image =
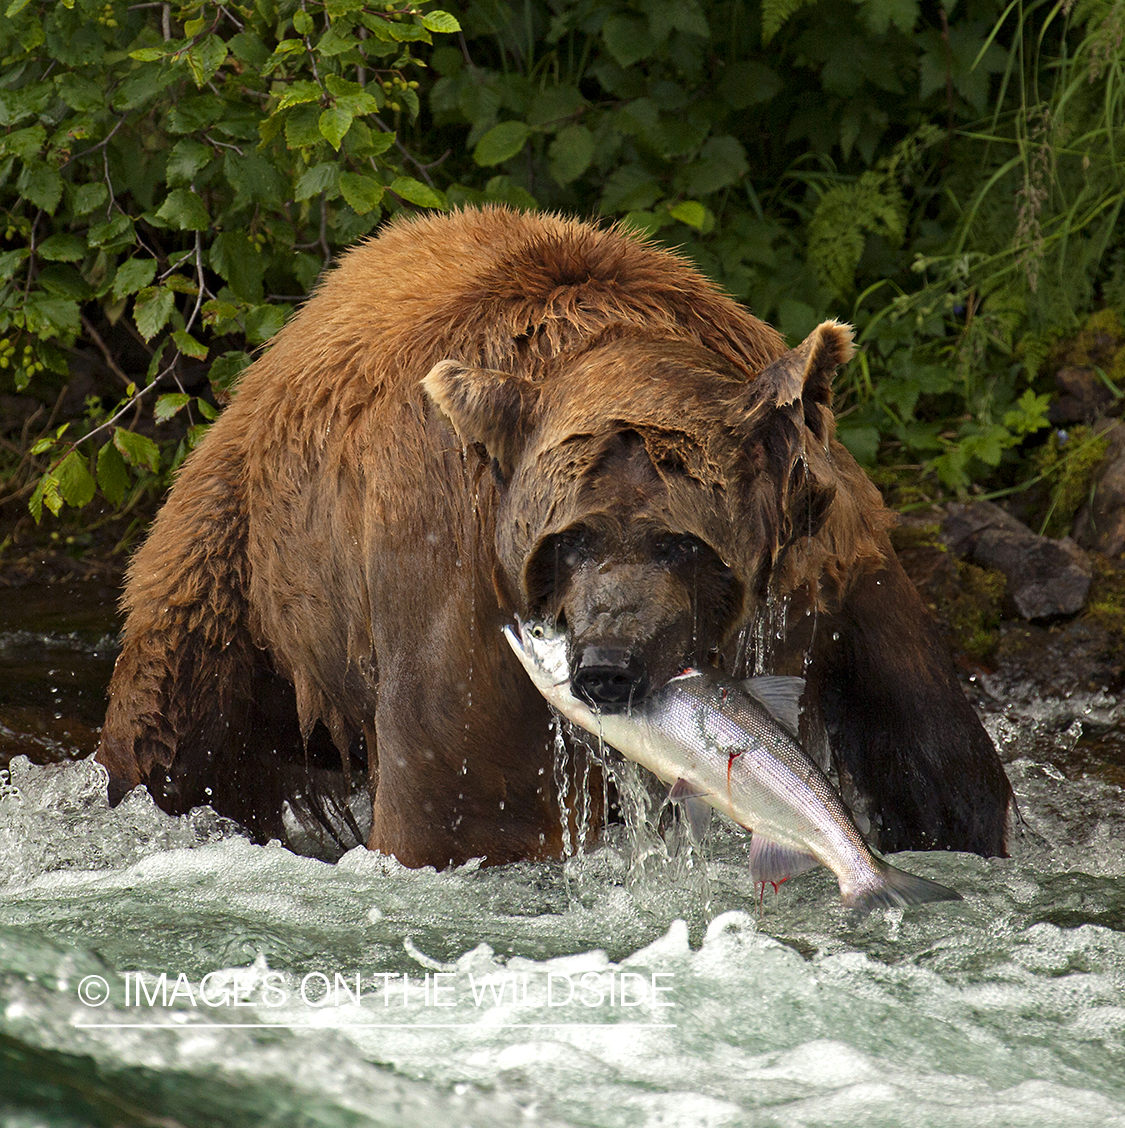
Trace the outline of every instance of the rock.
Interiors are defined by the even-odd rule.
[[[1099,692],[1118,695],[1125,680],[1125,652],[1121,645],[1121,635],[1081,617],[1065,623],[1046,626],[1030,623],[1009,622],[1002,625],[1000,642],[994,656],[993,688],[1003,700],[1051,697],[1064,699],[1075,693]]]
[[[1084,607],[1092,579],[1092,566],[1085,552],[1070,538],[1055,539],[1037,535],[1001,508],[988,501],[973,504],[950,506],[943,528],[943,536],[952,550],[970,558],[979,566],[1000,571],[1007,579],[1007,596],[1020,616],[1028,620],[1074,614]]]
[[[1066,423],[1091,422],[1106,412],[1115,402],[1115,396],[1094,368],[1073,366],[1063,368],[1056,373],[1055,381],[1059,395],[1050,405],[1047,417],[1055,426]]]
[[[980,538],[985,531],[992,529],[1005,529],[1022,534],[1033,535],[1023,523],[995,503],[984,501],[968,504],[953,503],[949,505],[941,527],[942,539],[950,549],[959,555],[971,557]]]

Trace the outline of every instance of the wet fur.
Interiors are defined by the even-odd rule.
[[[237,396],[190,459],[131,568],[123,604],[128,616],[98,758],[109,767],[115,796],[142,782],[170,812],[208,801],[264,838],[282,833],[281,801],[318,805],[332,766],[338,779],[369,788],[374,813],[368,843],[412,865],[557,856],[563,833],[552,789],[547,710],[500,639],[511,612],[548,609],[591,638],[615,618],[661,677],[689,649],[727,655],[769,591],[794,593],[819,607],[812,679],[839,765],[871,805],[884,848],[935,845],[1002,853],[1009,789],[991,745],[961,693],[922,609],[885,540],[888,517],[872,485],[833,437],[830,379],[852,349],[847,329],[827,322],[796,350],[673,255],[583,223],[493,209],[397,223],[346,255],[243,379]],[[574,568],[558,555],[581,541]]]

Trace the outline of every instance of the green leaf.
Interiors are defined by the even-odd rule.
[[[137,328],[147,343],[166,326],[174,308],[175,298],[173,291],[165,287],[147,287],[139,292],[135,301],[134,318]]]
[[[73,210],[75,217],[81,217],[104,205],[108,198],[108,192],[105,184],[100,182],[77,185],[74,192]]]
[[[225,115],[229,108],[222,98],[209,93],[180,99],[173,104],[167,114],[166,123],[170,132],[180,134],[199,134],[217,124]]]
[[[58,486],[58,493],[66,503],[76,508],[81,508],[92,500],[95,490],[95,481],[89,471],[87,461],[76,449],[72,449],[54,471]]]
[[[259,36],[252,31],[243,31],[231,37],[228,43],[229,50],[240,61],[247,64],[257,70],[261,69],[269,58],[270,52]]]
[[[56,233],[42,242],[37,249],[40,256],[48,261],[72,262],[79,261],[84,257],[87,251],[86,241],[78,236],[67,233]]]
[[[49,214],[53,214],[62,196],[63,190],[63,181],[58,171],[49,165],[36,162],[25,166],[17,181],[17,188],[20,194],[31,203]]]
[[[107,501],[114,506],[119,506],[124,499],[129,483],[129,478],[125,463],[112,440],[103,445],[98,454],[96,465],[96,476],[98,485]]]
[[[155,214],[167,222],[171,227],[181,230],[204,231],[210,229],[211,221],[203,202],[197,194],[186,188],[176,188],[171,191]]]
[[[497,165],[517,155],[523,148],[532,130],[524,121],[505,121],[491,128],[480,139],[473,151],[473,159],[476,164],[487,167]]]
[[[27,248],[23,247],[11,251],[0,253],[0,278],[12,280],[22,263],[28,259],[30,253]]]
[[[161,60],[167,56],[168,52],[166,48],[156,47],[148,47],[138,49],[129,53],[129,58],[142,62],[151,62]]]
[[[686,200],[678,203],[670,209],[671,216],[682,223],[697,229],[702,229],[707,221],[708,217],[707,209],[699,202],[692,200]]]
[[[190,48],[187,53],[187,61],[197,87],[202,88],[210,81],[227,57],[228,51],[227,45],[218,35],[210,34]]]
[[[462,30],[459,21],[451,14],[442,10],[435,10],[422,15],[422,24],[429,32],[444,34],[455,33]]]
[[[404,200],[421,207],[442,209],[447,206],[444,196],[436,190],[413,178],[402,176],[395,179],[390,186],[389,190]]]
[[[153,412],[155,420],[159,423],[165,422],[176,414],[191,401],[192,397],[187,393],[178,392],[163,394],[157,397]]]
[[[621,67],[627,68],[652,54],[656,47],[647,20],[638,16],[619,15],[608,18],[602,28],[602,37],[611,55]]]
[[[687,193],[696,196],[706,196],[737,183],[746,174],[748,167],[745,152],[740,142],[731,135],[710,137],[703,145],[699,157],[685,169],[679,182]]]
[[[1030,388],[1024,391],[1013,409],[1006,412],[1003,418],[1004,426],[1019,435],[1027,435],[1049,426],[1048,411],[1051,397],[1047,394],[1038,395]]]
[[[431,43],[432,39],[427,29],[423,25],[396,21],[379,20],[364,23],[375,33],[378,38],[396,42],[420,42]]]
[[[193,138],[183,138],[174,145],[168,157],[166,172],[166,180],[169,187],[190,185],[198,173],[209,164],[214,155],[214,148]]]
[[[561,185],[566,185],[579,178],[586,170],[593,159],[596,147],[593,135],[587,127],[580,125],[571,125],[560,130],[548,148],[551,176]]]
[[[892,25],[905,34],[909,34],[913,31],[919,15],[919,7],[918,0],[863,0],[861,6],[868,29],[876,36],[884,36]]]
[[[299,80],[291,84],[286,90],[279,101],[278,110],[283,110],[295,105],[319,101],[323,92],[319,84],[310,80]]]
[[[40,292],[32,295],[27,299],[24,309],[27,330],[43,338],[59,337],[70,341],[79,332],[81,325],[79,306],[78,301],[59,298],[47,297]]]
[[[46,141],[46,129],[41,123],[30,127],[14,131],[0,138],[0,153],[11,153],[18,157],[25,162],[29,161],[39,153]]]
[[[880,441],[879,431],[874,427],[869,426],[859,427],[850,427],[841,425],[837,430],[837,437],[861,465],[870,466],[875,464],[878,452]]]
[[[159,471],[160,455],[158,446],[151,438],[119,427],[114,430],[113,443],[127,464],[154,472]]]
[[[219,392],[227,392],[231,390],[250,363],[250,357],[243,351],[229,351],[224,353],[211,364],[208,376],[212,388]]]
[[[318,195],[323,192],[328,192],[334,195],[339,183],[340,171],[339,165],[333,162],[321,162],[310,167],[299,177],[294,190],[294,201],[300,202]]]
[[[73,72],[65,72],[56,79],[56,87],[60,97],[71,109],[84,113],[90,113],[103,109],[105,105],[105,90],[98,83]]]
[[[172,333],[172,340],[177,349],[183,354],[198,360],[205,360],[209,351],[207,345],[201,342],[185,330],[177,330]]]
[[[537,94],[527,116],[528,124],[532,126],[546,125],[576,116],[587,105],[586,100],[576,86],[568,85],[556,85],[548,87]]]
[[[344,199],[357,214],[364,215],[378,206],[384,193],[384,186],[372,175],[343,172],[339,178],[339,188]]]
[[[649,209],[662,195],[660,185],[644,168],[635,164],[626,164],[615,170],[608,178],[602,193],[601,211],[608,214]]]
[[[355,121],[345,140],[348,153],[358,158],[380,156],[394,145],[397,136],[395,132],[372,131],[363,122]]]
[[[244,231],[223,231],[213,240],[209,254],[210,264],[238,296],[248,301],[257,302],[261,300],[262,295],[265,260]]]
[[[228,184],[235,189],[236,195],[232,207],[249,207],[260,210],[279,206],[286,194],[286,186],[276,165],[261,152],[251,151],[241,154],[228,149],[223,158],[223,171]]]
[[[322,112],[318,120],[318,128],[321,135],[338,151],[344,137],[351,126],[354,115],[345,107],[336,105]]]
[[[246,335],[248,343],[256,345],[265,343],[283,327],[285,319],[284,313],[278,306],[262,304],[255,307],[249,311],[246,317]]]
[[[318,108],[314,105],[297,106],[288,114],[285,125],[286,144],[289,149],[309,148],[322,142],[323,138],[320,131]]]
[[[160,61],[159,62],[143,63],[132,72],[124,77],[112,96],[112,106],[114,110],[123,113],[139,109],[154,102],[174,80],[177,76],[177,68]]]
[[[342,54],[359,46],[362,41],[354,33],[352,28],[339,25],[331,25],[318,41],[316,47],[317,54],[329,58]]]
[[[63,502],[58,492],[58,479],[52,474],[48,473],[43,475],[29,500],[29,509],[36,523],[40,522],[44,505],[56,516],[61,510]]]
[[[135,230],[132,221],[127,215],[118,214],[105,223],[91,226],[88,232],[88,240],[91,246],[99,247],[109,252],[113,252],[135,243]]]

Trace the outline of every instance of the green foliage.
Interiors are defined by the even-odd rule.
[[[1071,533],[1076,515],[1081,506],[1089,500],[1095,477],[1101,467],[1109,445],[1110,434],[1093,434],[1088,426],[1078,426],[1064,433],[1052,432],[1045,444],[1036,450],[1032,462],[1040,476],[1051,481],[1049,505],[1040,533],[1054,537],[1062,537]]]
[[[1099,302],[1125,307],[1125,4],[1120,0],[922,5],[915,0],[465,0],[455,16],[428,8],[365,6],[358,0],[260,0],[240,6],[191,3],[177,9],[92,0],[18,5],[0,20],[0,200],[8,221],[1,257],[0,364],[18,388],[47,402],[76,355],[98,361],[108,382],[88,423],[54,437],[34,458],[52,460],[38,503],[52,508],[85,497],[87,482],[64,462],[74,447],[110,502],[176,466],[246,364],[249,350],[268,339],[333,254],[398,210],[491,202],[610,218],[679,249],[735,296],[796,341],[827,315],[854,321],[863,350],[837,388],[840,437],[861,460],[929,495],[1015,483],[1025,448],[1045,427],[1052,351]],[[155,438],[158,461],[129,446],[118,432]]]
[[[425,4],[373,5],[354,0],[128,5],[118,0],[62,0],[58,3],[14,2],[0,16],[0,203],[5,219],[0,271],[0,371],[11,372],[14,390],[50,401],[76,364],[100,376],[82,424],[41,434],[23,463],[33,516],[89,503],[97,488],[116,507],[138,488],[161,484],[193,445],[248,359],[248,350],[270,338],[334,253],[404,207],[445,207],[416,143],[420,80],[434,37],[458,32],[456,17]],[[210,383],[199,366],[212,360]]]

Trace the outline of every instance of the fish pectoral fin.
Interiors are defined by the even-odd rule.
[[[742,683],[743,689],[760,703],[779,721],[796,734],[799,728],[800,698],[805,688],[805,679],[798,677],[768,675],[750,678]]]
[[[671,787],[668,797],[671,802],[682,802],[695,798],[701,798],[711,793],[709,790],[681,776]]]
[[[816,858],[809,854],[794,848],[782,845],[765,838],[755,831],[752,837],[750,856],[750,867],[753,878],[758,882],[779,882],[793,875],[804,872],[820,864]]]
[[[712,809],[704,798],[709,792],[681,776],[673,785],[669,793],[669,799],[673,802],[681,804],[687,820],[690,835],[695,843],[702,843],[709,831],[712,818]]]

